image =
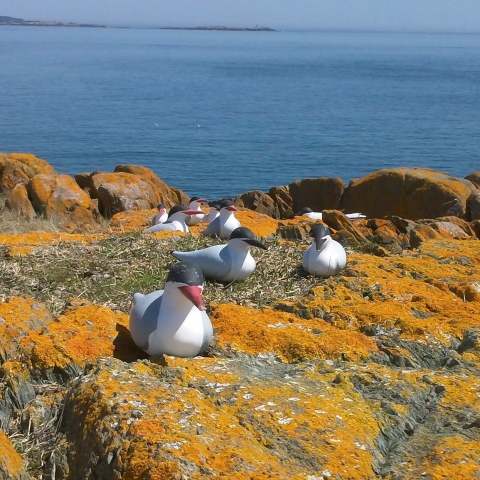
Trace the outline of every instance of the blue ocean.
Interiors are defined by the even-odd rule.
[[[176,186],[191,195],[202,195],[210,199],[235,195],[253,189],[265,190],[307,177],[338,176],[347,181],[384,167],[417,166],[432,168],[462,177],[480,168],[480,35],[464,34],[370,33],[342,32],[263,32],[195,31],[109,28],[0,27],[0,152],[31,152],[51,163],[61,173],[74,174],[96,170],[111,171],[118,164],[136,164],[148,166],[169,185]]]

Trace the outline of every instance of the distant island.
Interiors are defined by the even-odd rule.
[[[186,27],[157,27],[158,29],[169,30],[203,30],[226,31],[268,31],[272,32],[277,31],[271,28],[263,26],[258,26],[253,27],[237,27],[215,26],[208,26]]]
[[[143,28],[141,27],[108,27],[104,25],[75,23],[69,22],[50,21],[28,20],[6,16],[0,16],[0,26],[10,25],[11,26],[43,26],[66,27],[83,27],[106,28]],[[179,27],[144,27],[147,28],[169,30],[202,30],[225,31],[265,31],[274,32],[275,30],[268,27],[255,25],[254,27],[238,27],[216,26]]]
[[[46,21],[30,20],[25,20],[20,18],[16,18],[7,16],[0,16],[0,25],[28,26],[44,26],[67,27],[84,27],[107,28],[103,25],[89,24],[80,24],[69,22]]]

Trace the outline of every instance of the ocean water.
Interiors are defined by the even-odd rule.
[[[432,168],[462,177],[480,168],[480,35],[328,32],[236,32],[34,27],[0,27],[0,152],[29,151],[51,163],[61,173],[73,174],[97,170],[112,171],[116,164],[136,164],[148,166],[168,184],[210,199],[233,195],[254,189],[264,190],[302,178],[325,176],[351,180],[383,167],[416,166]]]

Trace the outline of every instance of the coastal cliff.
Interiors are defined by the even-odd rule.
[[[142,166],[119,166],[114,173],[78,174],[71,185],[46,162],[26,154],[10,154],[0,158],[0,186],[8,204],[0,213],[0,372],[0,426],[4,436],[5,478],[33,478],[204,479],[208,478],[249,479],[286,478],[307,480],[348,479],[477,478],[480,474],[480,330],[479,220],[472,220],[471,195],[476,192],[475,174],[467,181],[420,169],[390,173],[390,194],[410,201],[401,203],[412,218],[402,218],[396,213],[351,221],[338,209],[349,187],[351,197],[368,208],[378,178],[386,173],[377,172],[348,186],[332,180],[307,179],[271,190],[275,195],[245,194],[237,199],[237,218],[268,246],[268,251],[253,252],[259,267],[245,282],[228,286],[206,281],[204,294],[214,329],[214,340],[204,356],[191,359],[149,357],[135,346],[127,328],[132,293],[162,289],[176,250],[193,250],[222,242],[198,235],[202,227],[193,227],[190,234],[144,234],[160,195],[168,204],[186,200],[182,191],[168,186]],[[347,267],[337,275],[326,279],[310,277],[301,267],[302,256],[308,245],[312,220],[288,214],[305,201],[324,205],[322,221],[347,250]],[[449,203],[436,217],[423,218],[423,202],[434,195]],[[29,218],[13,208],[12,192],[30,204],[35,216]],[[92,224],[67,223],[76,211],[91,214]],[[369,186],[363,196],[354,192],[364,181]]]

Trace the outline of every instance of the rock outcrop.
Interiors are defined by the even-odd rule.
[[[25,153],[11,153],[9,154],[0,154],[0,193],[7,193],[14,189],[16,185],[23,184],[27,184],[34,176],[39,174],[54,175],[58,172],[44,160],[38,158],[34,155]]]
[[[40,174],[34,176],[26,186],[29,198],[37,214],[49,218],[64,219],[70,216],[77,208],[81,208],[84,212],[83,216],[88,215],[89,221],[93,222],[95,211],[95,204],[85,192],[80,188],[72,177],[68,175],[46,175]]]
[[[133,217],[123,224],[123,235],[105,234],[101,239],[84,237],[85,244],[62,242],[52,248],[38,244],[37,251],[23,257],[0,256],[0,375],[0,427],[13,437],[34,444],[28,455],[43,447],[41,461],[28,463],[31,476],[69,480],[86,478],[157,479],[187,478],[284,479],[476,478],[480,471],[480,380],[480,344],[478,340],[480,289],[477,224],[449,216],[429,221],[431,225],[397,217],[351,221],[339,211],[327,210],[323,218],[338,235],[361,240],[349,249],[347,267],[336,276],[324,280],[308,276],[298,267],[309,238],[279,239],[275,234],[280,226],[308,230],[312,223],[301,218],[280,221],[245,209],[237,214],[270,248],[257,253],[257,270],[245,283],[225,287],[206,281],[204,292],[215,333],[206,356],[192,359],[150,358],[135,346],[128,331],[128,313],[134,288],[144,292],[161,288],[171,259],[168,252],[175,248],[197,248],[217,241],[190,236],[155,237],[125,232],[140,212],[120,212],[115,218]],[[429,232],[414,250],[401,243],[424,229]],[[4,465],[17,465],[11,479],[27,468],[10,460]],[[0,437],[9,455],[15,453],[7,438]],[[466,234],[458,240],[456,227]],[[383,256],[370,245],[384,248]],[[74,292],[86,298],[71,298]]]
[[[36,213],[28,197],[28,193],[26,188],[24,184],[18,183],[14,188],[8,195],[6,199],[5,206],[6,210],[18,215],[27,219],[31,219],[35,217]]]
[[[470,181],[461,179],[433,170],[418,168],[396,168],[379,170],[359,179],[352,180],[346,189],[342,198],[341,207],[347,211],[361,212],[370,217],[383,217],[387,215],[396,215],[400,217],[415,220],[423,218],[435,218],[448,215],[453,215],[463,218],[467,217],[467,200],[475,187]]]
[[[94,172],[90,174],[82,174],[75,177],[78,185],[86,191],[92,199],[98,199],[99,212],[106,218],[110,218],[117,213],[133,209],[142,210],[153,208],[160,202],[170,207],[181,202],[188,203],[188,196],[179,190],[169,187],[154,174],[150,169],[141,166],[127,165],[116,166],[115,173]]]

